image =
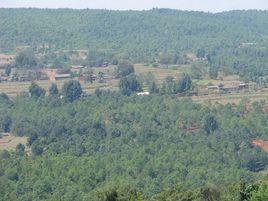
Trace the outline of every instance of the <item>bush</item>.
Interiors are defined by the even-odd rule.
[[[81,97],[82,93],[82,88],[80,82],[75,80],[71,80],[65,83],[64,84],[62,90],[62,94],[67,101],[72,102],[79,99]]]
[[[123,61],[119,63],[117,68],[116,71],[116,77],[121,78],[131,74],[132,73],[134,73],[134,65],[128,61]]]
[[[129,96],[130,94],[134,92],[138,92],[142,91],[142,86],[138,79],[137,80],[137,76],[133,75],[129,75],[131,76],[123,77],[121,78],[119,84],[119,88],[121,92],[123,95],[127,95]]]
[[[38,98],[45,95],[46,92],[45,89],[44,89],[36,84],[37,83],[32,82],[30,87],[29,88],[29,92],[31,97]]]

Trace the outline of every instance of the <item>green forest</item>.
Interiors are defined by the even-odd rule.
[[[154,9],[147,11],[126,11],[94,10],[86,9],[82,10],[62,9],[0,9],[0,49],[4,52],[11,52],[24,47],[32,47],[36,52],[44,53],[62,50],[69,51],[82,49],[93,53],[92,57],[97,57],[97,60],[109,60],[111,64],[114,59],[127,59],[135,62],[152,63],[159,62],[165,64],[182,64],[189,63],[188,54],[194,54],[200,59],[206,61],[208,66],[215,71],[219,70],[227,74],[237,74],[245,80],[255,81],[261,77],[267,75],[268,51],[267,47],[268,41],[268,11],[251,10],[247,11],[232,11],[212,14],[203,12],[180,11],[168,9]]]
[[[77,81],[69,81],[59,90],[54,83],[50,88],[48,95],[44,96],[45,91],[37,85],[33,83],[29,89],[30,95],[22,94],[13,100],[9,99],[5,94],[1,94],[0,109],[0,123],[2,131],[11,132],[15,135],[28,137],[27,145],[32,150],[30,155],[25,152],[25,146],[21,144],[17,145],[16,150],[9,152],[2,150],[0,160],[0,200],[115,200],[227,200],[261,200],[257,196],[267,196],[268,185],[256,182],[263,177],[261,171],[265,171],[268,164],[268,155],[261,150],[251,146],[251,140],[255,138],[266,139],[268,129],[267,114],[263,110],[262,103],[253,104],[252,109],[248,109],[246,100],[235,106],[230,104],[224,105],[207,106],[195,103],[188,98],[180,99],[171,95],[154,95],[143,97],[133,95],[126,96],[116,92],[102,91],[98,90],[95,94],[88,97],[81,97],[81,88]]]
[[[196,94],[196,81],[205,75],[217,80],[218,76],[239,75],[239,81],[259,83],[268,77],[268,12],[255,10],[214,13],[182,11],[167,9],[154,9],[146,11],[131,11],[52,9],[0,9],[0,53],[13,54],[15,59],[2,70],[8,75],[16,68],[37,70],[43,68],[55,68],[69,74],[71,65],[80,65],[89,69],[86,73],[86,82],[93,84],[91,67],[114,66],[119,90],[113,91],[98,88],[91,93],[85,93],[79,81],[69,79],[60,88],[54,83],[46,90],[33,81],[27,92],[23,92],[14,97],[9,97],[0,91],[0,139],[8,132],[15,136],[28,138],[26,144],[19,143],[14,150],[0,150],[0,201],[154,201],[268,201],[268,154],[251,143],[255,139],[268,140],[268,122],[267,101],[252,102],[244,97],[239,104],[202,104],[193,101],[190,96]],[[181,73],[179,79],[168,75],[162,83],[156,83],[154,77],[148,77],[146,87],[140,75],[135,74],[134,64],[138,63],[157,68],[168,69],[170,65],[184,65],[190,69]],[[73,64],[70,59],[75,51],[86,52],[83,60]],[[148,88],[148,95],[140,96],[135,93],[143,91]],[[103,77],[103,73],[99,72],[98,76]]]

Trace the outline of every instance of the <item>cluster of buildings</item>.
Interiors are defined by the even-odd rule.
[[[85,70],[83,66],[72,66],[71,70],[55,69],[48,68],[38,69],[26,69],[12,68],[10,73],[8,75],[5,70],[6,66],[5,64],[5,67],[0,68],[0,82],[3,81],[18,81],[20,82],[27,81],[48,80],[54,82],[58,80],[70,79],[73,78],[79,81],[81,81],[88,82],[88,81],[92,82],[96,80],[102,81],[106,80],[115,79],[115,78],[116,77],[109,73],[104,73],[100,72],[96,74],[96,73],[91,72],[93,73],[87,74],[88,70]]]
[[[57,69],[44,69],[43,71],[47,76],[50,81],[54,81],[58,80],[71,78],[71,74],[69,73],[58,73]]]
[[[207,87],[206,90],[208,94],[213,93],[236,93],[241,91],[245,91],[249,90],[249,84],[247,83],[242,83],[226,86],[224,84],[220,83],[219,85],[212,85]]]
[[[47,74],[43,72],[44,71],[40,69],[30,70],[22,69],[24,70],[13,68],[12,68],[10,73],[8,75],[5,71],[5,69],[0,69],[0,81],[17,81],[21,82],[26,81],[45,80],[49,79],[48,78]]]

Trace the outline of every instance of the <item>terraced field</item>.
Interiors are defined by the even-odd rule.
[[[216,103],[225,104],[229,103],[238,104],[242,99],[246,98],[250,100],[251,102],[264,100],[262,101],[268,101],[268,89],[264,89],[260,91],[247,92],[245,93],[237,93],[225,94],[219,95],[221,94],[212,95],[194,96],[193,95],[192,100],[199,103],[203,103],[216,104]]]
[[[31,82],[3,82],[1,83],[0,84],[0,92],[4,92],[5,93],[9,96],[11,97],[15,97],[16,95],[21,93],[23,92],[27,92],[29,87],[31,84]],[[95,92],[93,91],[97,88],[108,88],[112,90],[116,87],[117,87],[118,80],[114,80],[106,83],[100,83],[96,82],[93,84],[87,84],[83,82],[81,82],[81,84],[83,88],[84,91],[88,93]],[[36,81],[37,84],[47,90],[48,90],[52,82],[48,80],[44,80],[46,81]],[[68,81],[68,79],[64,80],[60,80],[55,82],[58,86],[59,89],[61,89],[65,81]]]
[[[161,82],[168,76],[172,76],[178,78],[183,71],[186,66],[180,67],[181,66],[176,66],[172,68],[159,68],[149,67],[142,64],[139,64],[135,65],[135,70],[136,74],[141,75],[141,74],[152,73],[156,80],[156,81]],[[0,92],[4,92],[5,93],[11,97],[15,97],[18,94],[22,92],[27,92],[31,82],[3,82],[1,83],[0,84]],[[104,83],[98,83],[98,81],[96,81],[92,84],[83,82],[80,82],[82,86],[84,91],[87,93],[92,93],[98,88],[104,89],[117,90],[119,81],[118,79],[106,79]],[[93,72],[97,75],[100,72],[102,72],[109,75],[114,75],[115,66],[110,66],[108,67],[92,68]],[[44,80],[42,81],[36,81],[36,83],[47,90],[48,90],[52,82],[48,80]],[[57,84],[60,90],[64,83],[65,82],[69,80],[67,79],[63,80],[60,80],[56,81],[56,85]]]
[[[250,92],[246,92],[226,94],[214,94],[206,95],[192,96],[192,100],[199,103],[206,103],[213,104],[217,103],[224,104],[231,103],[238,104],[243,98],[247,98],[252,101],[268,100],[268,89],[263,89],[258,91],[251,90]],[[158,83],[162,83],[164,79],[168,76],[172,76],[178,79],[183,72],[188,72],[190,67],[186,65],[180,66],[179,65],[167,67],[155,67],[147,66],[143,64],[135,64],[135,73],[138,75],[145,75],[149,73],[153,76]],[[0,85],[0,91],[5,93],[11,97],[15,97],[18,93],[27,92],[31,82],[2,82]],[[86,93],[93,93],[97,88],[113,90],[118,90],[119,79],[106,79],[104,83],[100,83],[96,80],[93,84],[82,82],[84,81],[80,82],[83,88]],[[237,76],[228,76],[220,80],[212,80],[206,79],[193,81],[196,86],[200,88],[205,88],[208,83],[215,85],[222,83],[226,86],[238,85],[240,82]],[[115,66],[108,66],[110,67],[92,68],[92,69],[95,74],[102,72],[109,75],[114,75]],[[52,83],[51,81],[47,80],[37,81],[36,83],[47,90]],[[63,85],[69,79],[55,81],[59,89],[61,89]]]

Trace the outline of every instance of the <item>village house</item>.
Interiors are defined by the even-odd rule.
[[[244,83],[240,83],[240,84],[233,86],[223,87],[221,90],[228,93],[236,92],[240,92],[246,90],[250,89],[249,88],[249,84]]]
[[[146,96],[151,94],[148,92],[138,92],[137,95],[140,96]]]
[[[74,65],[71,67],[71,71],[74,73],[78,73],[78,74],[82,72],[83,66],[78,65]]]
[[[243,83],[232,85],[224,86],[224,84],[220,83],[219,85],[215,85],[207,86],[207,88],[208,94],[215,93],[229,93],[238,92],[246,90],[250,89],[249,88],[249,84]]]
[[[215,85],[211,85],[213,86],[208,86],[207,89],[208,93],[207,91],[207,94],[212,94],[219,93],[220,89],[219,86]]]
[[[207,89],[210,90],[219,90],[219,86],[215,85],[211,85],[213,86],[208,86]]]
[[[66,73],[64,74],[58,74],[56,69],[44,69],[44,71],[47,75],[50,81],[54,81],[58,80],[71,78],[71,74]]]
[[[49,80],[52,81],[60,80],[65,79],[71,78],[71,74],[59,74],[53,73],[49,76]]]
[[[240,83],[238,87],[239,89],[240,90],[248,90],[249,88],[249,84],[245,83],[241,83],[241,85]]]

